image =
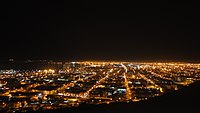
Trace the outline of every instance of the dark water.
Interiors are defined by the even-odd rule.
[[[58,69],[62,68],[62,65],[58,65],[50,64],[47,62],[0,62],[0,70],[9,69],[24,70],[28,70],[43,69]]]

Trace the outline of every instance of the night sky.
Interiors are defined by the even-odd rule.
[[[0,58],[1,60],[5,60],[11,58],[23,60],[30,59],[42,59],[65,60],[110,60],[143,61],[147,60],[158,61],[200,61],[200,56],[199,39],[194,34],[194,18],[196,7],[193,7],[194,4],[186,2],[180,2],[176,3],[172,2],[157,2],[147,1],[136,2],[108,1],[104,1],[100,0],[96,1],[88,1],[80,2],[76,1],[72,2],[60,2],[56,1],[52,2],[45,2],[29,1],[25,2],[19,0],[8,4],[10,5],[6,6],[7,12],[7,21],[2,23],[5,28],[2,32],[6,34],[1,40],[0,51],[1,51]]]

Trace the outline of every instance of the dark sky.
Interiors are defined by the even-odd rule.
[[[5,28],[2,32],[6,34],[6,37],[1,39],[0,51],[4,54],[0,54],[0,59],[7,59],[11,58],[18,59],[43,59],[66,60],[133,60],[131,61],[140,60],[158,60],[181,61],[200,61],[200,56],[199,39],[195,36],[193,31],[194,29],[193,21],[195,13],[196,7],[193,7],[194,4],[186,2],[181,2],[177,3],[171,2],[156,2],[148,1],[134,2],[112,1],[104,1],[100,0],[96,1],[88,1],[80,2],[76,1],[72,2],[60,2],[56,1],[52,2],[44,2],[30,1],[24,2],[18,0],[11,3],[6,7],[8,19],[4,24]]]

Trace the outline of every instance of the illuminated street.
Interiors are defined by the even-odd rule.
[[[8,111],[21,111],[25,112],[29,110],[37,110],[56,109],[70,107],[77,107],[83,103],[90,104],[107,104],[117,102],[136,102],[142,100],[146,100],[153,97],[162,95],[165,93],[177,90],[194,82],[200,80],[200,64],[182,63],[147,63],[125,62],[67,62],[63,64],[63,68],[58,70],[51,69],[39,70],[0,70],[0,110],[4,109]]]

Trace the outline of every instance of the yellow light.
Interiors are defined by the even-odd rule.
[[[44,70],[45,73],[49,72],[47,71],[49,70]]]

